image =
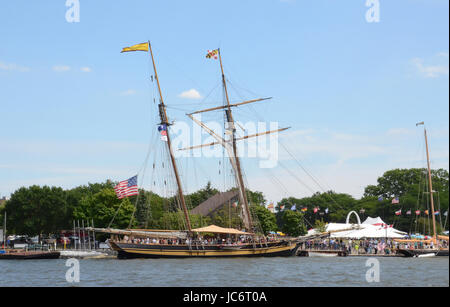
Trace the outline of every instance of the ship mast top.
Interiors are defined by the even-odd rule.
[[[168,128],[170,125],[167,115],[166,108],[161,91],[160,83],[157,72],[154,58],[150,42],[149,40],[148,44],[152,60],[154,72],[155,74],[155,78],[157,82],[158,90],[160,98],[160,102],[158,106],[159,108],[159,113],[161,124],[166,126],[167,131],[167,144],[171,162],[173,167],[175,177],[178,188],[178,196],[180,200],[184,214],[187,227],[189,232],[192,232],[192,229],[189,216],[188,210],[186,205],[181,183],[181,180],[179,175],[177,166],[173,152],[171,142],[169,130]]]

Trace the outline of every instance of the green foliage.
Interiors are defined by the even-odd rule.
[[[127,228],[133,215],[132,227],[162,229],[185,229],[184,214],[179,210],[176,198],[164,198],[150,191],[140,190],[140,195],[118,200],[113,189],[115,183],[109,180],[103,183],[91,183],[68,190],[55,187],[39,186],[17,189],[0,210],[0,217],[6,211],[8,215],[8,228],[12,233],[33,235],[55,233],[61,230],[73,228],[73,220],[94,220],[95,227],[107,227],[115,214],[113,228]],[[398,229],[408,232],[430,233],[431,225],[430,217],[416,217],[414,213],[416,209],[423,211],[427,209],[431,212],[429,194],[423,192],[428,190],[427,170],[423,169],[396,169],[385,172],[378,180],[378,184],[367,186],[363,197],[358,200],[347,194],[332,192],[316,193],[309,197],[299,198],[290,197],[281,200],[277,205],[278,213],[275,215],[265,208],[266,201],[262,192],[247,191],[250,207],[256,224],[260,230],[266,234],[270,231],[280,230],[290,235],[298,235],[306,232],[306,227],[321,226],[327,222],[344,222],[348,213],[352,210],[358,212],[363,221],[367,216],[380,217],[388,224],[393,224]],[[241,207],[224,206],[210,217],[203,217],[199,215],[190,215],[192,227],[196,228],[214,224],[222,227],[243,228],[242,222],[239,216]],[[445,218],[442,214],[449,209],[449,175],[447,170],[432,170],[432,178],[435,209],[440,211],[436,224],[439,233],[442,229],[440,218]],[[219,192],[209,183],[202,189],[186,196],[186,204],[192,209]],[[393,197],[399,197],[401,203],[394,206],[391,202]],[[396,216],[394,212],[402,208],[402,216]],[[312,212],[315,207],[320,207],[320,213]],[[406,211],[411,209],[412,215],[406,216]],[[308,212],[300,213],[301,209],[306,207]],[[297,211],[289,210],[295,204]],[[330,214],[323,213],[327,207]],[[379,196],[383,197],[382,201],[377,200]],[[279,210],[282,205],[284,210]]]
[[[248,199],[249,203],[251,204],[263,206],[266,204],[266,200],[262,192],[257,192],[259,191],[254,192],[249,190],[247,191]]]
[[[93,220],[96,227],[104,228],[109,226],[109,223],[114,219],[114,220],[110,227],[113,228],[128,228],[134,209],[134,207],[129,198],[118,199],[113,189],[109,188],[105,188],[92,195],[89,194],[82,198],[79,204],[75,209],[73,218],[76,220]],[[132,228],[135,224],[131,224]]]
[[[211,182],[208,182],[205,188],[191,194],[185,196],[185,200],[188,208],[190,210],[196,207],[200,204],[205,201],[219,192],[218,190],[212,187]]]
[[[10,199],[6,204],[5,209],[7,213],[7,224],[10,233],[34,235],[49,234],[68,227],[70,219],[71,211],[67,203],[66,194],[64,190],[60,188],[44,186],[45,187],[34,186],[27,188],[21,188],[13,193]]]
[[[278,225],[282,232],[290,236],[296,236],[305,235],[307,232],[306,227],[304,223],[304,217],[302,213],[294,211],[288,210],[277,213],[278,219]]]
[[[158,228],[162,229],[175,230],[183,229],[186,230],[187,228],[185,221],[184,212],[180,210],[181,211],[175,212],[165,212],[161,217],[158,222]],[[208,217],[204,217],[200,215],[189,214],[189,218],[191,222],[191,226],[193,229],[207,226],[211,224],[211,219]]]
[[[256,205],[251,205],[251,207],[250,208],[253,216],[256,216],[257,220],[257,221],[254,222],[258,222],[261,229],[264,234],[266,235],[271,231],[277,231],[278,229],[276,218],[276,216],[266,208],[264,206]]]
[[[379,177],[377,181],[379,185],[370,185],[366,187],[364,196],[381,196],[385,198],[401,197],[407,194],[413,194],[419,192],[420,186],[421,186],[422,191],[424,186],[428,184],[428,174],[426,169],[418,169],[415,168],[411,169],[396,169],[385,172],[382,177]],[[435,190],[444,192],[448,192],[449,187],[448,186],[449,174],[446,170],[440,169],[431,171],[433,188]]]
[[[387,224],[394,224],[396,228],[408,232],[421,232],[432,233],[432,228],[423,226],[431,224],[431,217],[416,216],[413,211],[418,210],[424,211],[428,209],[431,213],[429,190],[428,185],[428,173],[426,169],[394,169],[384,173],[382,177],[378,178],[378,185],[373,185],[366,187],[364,197],[359,201],[359,205],[366,209],[366,214],[372,216],[380,216]],[[446,170],[441,169],[437,170],[431,170],[433,190],[437,192],[433,194],[435,210],[439,210],[443,213],[448,210],[449,204],[449,174]],[[392,204],[392,198],[399,197],[399,204]],[[440,215],[436,222],[438,234],[441,230],[439,221]],[[396,216],[394,212],[401,209],[402,211],[402,216]],[[412,211],[412,215],[405,215],[408,210]],[[378,201],[379,196],[383,197],[383,201]]]
[[[240,210],[241,212],[241,207],[239,206],[235,208],[229,204],[224,206],[212,214],[211,223],[218,226],[226,228],[231,228],[240,229],[243,227],[243,223],[239,215]]]
[[[137,203],[133,201],[133,204],[136,203],[136,211],[135,216],[137,227],[145,229],[152,228],[157,228],[159,221],[163,215],[165,211],[164,205],[168,202],[163,198],[156,194],[152,192],[147,191],[140,189],[138,198],[136,196]]]
[[[322,220],[316,220],[315,222],[314,229],[316,229],[319,233],[323,233],[326,232],[326,227],[327,223]]]
[[[349,211],[354,210],[355,206],[357,206],[357,202],[351,195],[340,193],[336,193],[332,191],[324,193],[316,193],[309,197],[299,199],[292,197],[283,199],[277,204],[278,208],[283,205],[285,206],[285,210],[289,210],[295,204],[298,211],[303,208],[307,208],[307,210],[304,214],[305,218],[312,226],[317,219],[323,218],[327,221],[340,222],[345,222],[345,219]],[[319,207],[322,213],[324,213],[325,209],[329,208],[329,213],[322,216],[318,213],[314,213],[314,208]]]

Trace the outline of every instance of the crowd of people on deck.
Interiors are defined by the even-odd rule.
[[[121,243],[139,244],[172,245],[237,245],[243,245],[253,243],[261,244],[265,244],[269,242],[273,242],[277,240],[276,236],[258,237],[254,238],[254,237],[243,235],[239,236],[220,236],[213,237],[205,236],[206,237],[199,236],[192,238],[182,239],[176,238],[172,239],[132,237],[124,236]]]

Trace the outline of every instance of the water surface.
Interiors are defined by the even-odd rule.
[[[291,257],[281,258],[185,259],[138,259],[134,260],[96,259],[79,260],[80,268],[80,282],[75,286],[90,286],[99,287],[103,286],[130,287],[151,286],[176,287],[313,287],[330,286],[334,287],[383,286],[389,287],[408,286],[449,286],[449,257],[419,258],[378,258],[380,270],[380,282],[366,282],[366,273],[372,266],[366,266],[367,257],[346,257],[324,258]],[[28,261],[12,260],[0,260],[0,286],[31,286],[35,287],[50,286],[74,286],[66,281],[67,266],[65,258],[56,260],[32,260]]]

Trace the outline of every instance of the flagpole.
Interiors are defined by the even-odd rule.
[[[160,85],[153,54],[150,41],[148,41],[149,48],[150,52],[156,80],[157,82],[158,90],[160,98],[159,111],[160,118],[161,120],[161,124],[165,125],[166,127],[167,144],[171,161],[173,168],[178,188],[178,192],[180,200],[189,232],[192,232],[192,230],[188,212],[183,193],[182,189],[181,180],[178,171],[174,155],[173,154],[170,137],[169,130],[168,128],[170,124],[169,124],[165,106],[162,95]]]

